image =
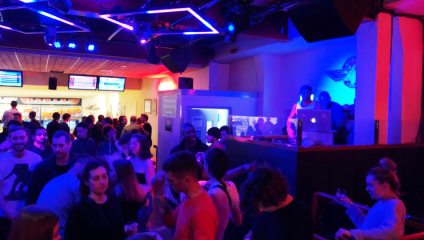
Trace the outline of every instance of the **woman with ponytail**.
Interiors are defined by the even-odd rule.
[[[219,148],[213,148],[206,151],[205,158],[204,168],[210,179],[208,185],[210,186],[208,192],[215,204],[218,214],[219,221],[217,239],[220,240],[224,239],[224,233],[230,218],[236,226],[240,226],[242,222],[242,214],[240,208],[240,203],[238,191],[234,183],[229,181],[228,182],[224,181],[224,176],[228,169],[229,161],[225,151]]]
[[[389,239],[394,240],[401,239],[404,233],[406,210],[402,201],[398,199],[400,187],[400,183],[396,173],[396,164],[391,160],[387,158],[380,159],[380,166],[372,168],[368,173],[366,179],[366,191],[370,194],[371,198],[378,201],[370,210],[366,216],[359,208],[355,207],[350,199],[346,197],[339,200],[348,208],[346,212],[352,221],[358,229],[353,229],[349,231],[341,228],[336,234],[336,238],[341,240],[348,239],[362,240],[369,239]]]

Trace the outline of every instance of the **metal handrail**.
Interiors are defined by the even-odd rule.
[[[313,224],[314,235],[314,239],[319,240],[327,240],[315,233],[316,231],[318,204],[319,197],[320,198],[337,201],[336,200],[338,199],[335,196],[321,192],[315,192],[313,196],[312,208]],[[424,239],[424,225],[408,219],[406,219],[405,222],[405,226],[412,227],[410,228],[416,229],[423,232],[407,235],[403,236],[401,240],[411,240]],[[354,206],[359,208],[360,209],[365,213],[369,211],[371,209],[368,207],[355,203],[353,203]]]

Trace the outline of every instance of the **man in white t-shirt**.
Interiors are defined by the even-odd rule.
[[[26,146],[28,138],[24,128],[17,126],[10,126],[8,139],[11,144],[12,151],[6,152],[0,155],[0,239],[5,239],[9,230],[11,221],[25,205],[26,194],[31,174],[37,164],[42,161],[42,158],[38,155],[30,151],[26,150]]]
[[[13,119],[13,114],[18,113],[20,113],[21,115],[22,117],[22,113],[21,113],[17,110],[17,101],[12,101],[11,104],[11,109],[4,112],[3,114],[2,121],[4,124],[4,128],[6,128],[9,121]]]

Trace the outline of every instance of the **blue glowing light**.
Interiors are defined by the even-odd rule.
[[[57,48],[62,48],[62,43],[58,41],[57,40],[54,44],[54,47]]]
[[[75,49],[76,48],[76,44],[73,42],[72,42],[68,44],[68,47],[72,49]]]
[[[228,32],[233,33],[235,32],[235,25],[233,23],[229,23],[227,27]]]
[[[94,51],[95,47],[95,45],[93,44],[89,44],[87,48],[88,51]]]

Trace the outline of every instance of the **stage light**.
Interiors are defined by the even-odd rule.
[[[314,94],[311,94],[311,99],[313,102],[314,98]]]
[[[44,36],[45,43],[49,45],[49,46],[53,46],[55,44],[56,40],[56,27],[52,25],[48,25],[47,27],[46,25]]]
[[[235,31],[235,25],[231,22],[227,25],[227,29],[229,33],[234,33]]]
[[[68,48],[73,49],[77,48],[76,47],[76,43],[75,42],[72,42],[68,43]]]
[[[95,49],[95,45],[94,44],[90,44],[87,46],[87,50],[90,51],[94,51]]]
[[[240,3],[233,5],[227,5],[224,15],[225,15],[226,29],[225,28],[226,33],[225,38],[226,41],[236,42],[238,34],[239,34],[249,29],[250,25],[250,14],[249,5],[245,3]]]
[[[58,41],[55,41],[54,46],[55,48],[59,49],[63,47],[63,46],[62,42]]]
[[[143,45],[147,43],[149,38],[151,35],[151,25],[149,22],[139,21],[134,21],[133,24],[133,33],[137,38],[141,45]]]

